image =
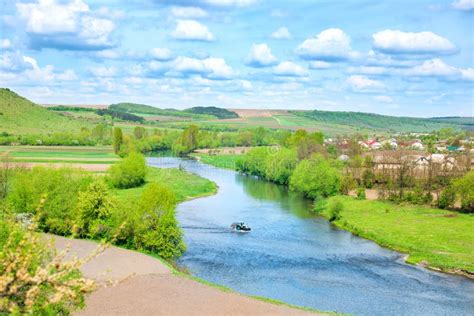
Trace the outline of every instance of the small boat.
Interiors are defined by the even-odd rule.
[[[234,222],[236,223],[232,223],[231,226],[230,226],[233,231],[237,232],[241,232],[243,233],[252,231],[251,230],[251,228],[247,226],[244,222]]]

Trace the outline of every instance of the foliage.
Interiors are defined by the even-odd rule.
[[[265,172],[264,170],[269,153],[270,149],[265,147],[258,147],[250,150],[242,159],[237,162],[237,169],[244,173],[265,177]]]
[[[366,198],[366,192],[365,188],[360,187],[358,188],[357,189],[357,199],[361,200],[365,200]]]
[[[66,168],[54,169],[42,167],[35,167],[31,170],[26,170],[18,171],[12,181],[11,190],[7,197],[7,202],[13,212],[20,213],[29,213],[37,216],[39,228],[43,231],[61,235],[66,235],[70,232],[75,220],[75,215],[73,211],[77,203],[79,192],[83,191],[93,179],[84,171],[76,169]]]
[[[132,152],[126,157],[121,161],[111,166],[108,171],[108,178],[111,184],[116,188],[129,188],[136,187],[142,185],[145,181],[147,170],[145,158],[144,156],[138,153]]]
[[[375,182],[375,175],[373,171],[369,169],[366,169],[362,174],[362,182],[365,188],[371,189],[374,186]]]
[[[113,140],[112,144],[114,149],[115,154],[117,154],[120,152],[122,144],[123,144],[123,133],[121,128],[115,127],[113,131]]]
[[[298,162],[296,151],[294,150],[284,148],[280,148],[275,154],[268,154],[264,162],[264,172],[265,178],[273,182],[281,184],[288,184],[289,179]]]
[[[462,177],[454,182],[454,186],[456,190],[460,195],[461,201],[461,206],[462,210],[469,212],[474,212],[474,170],[472,170]]]
[[[354,189],[355,188],[357,184],[355,180],[351,174],[347,174],[343,176],[341,180],[340,191],[343,195],[348,195],[350,191]]]
[[[329,217],[329,221],[332,222],[340,219],[341,217],[341,212],[343,211],[344,207],[344,205],[341,200],[337,199],[331,199],[328,204]]]
[[[185,112],[197,114],[211,115],[216,117],[219,119],[227,119],[238,118],[239,116],[235,112],[227,110],[227,109],[215,107],[214,106],[211,106],[207,107],[193,107],[185,110]]]
[[[64,258],[65,254],[58,254],[51,250],[54,246],[44,244],[38,235],[22,228],[17,224],[1,220],[0,226],[0,314],[6,313],[16,315],[24,314],[41,315],[66,315],[84,306],[84,296],[94,288],[93,281],[82,278],[79,268],[83,262],[76,260],[66,262]]]
[[[303,193],[310,198],[316,199],[320,197],[326,197],[337,194],[340,188],[341,175],[339,170],[331,165],[330,162],[319,155],[315,155],[309,159],[304,160],[299,163],[291,176],[289,184],[291,189],[302,192]]]
[[[449,185],[442,191],[439,197],[438,202],[438,207],[442,209],[453,207],[456,199],[456,191],[454,187],[455,186]]]
[[[173,145],[173,152],[177,155],[184,155],[189,153],[196,149],[198,146],[199,128],[195,125],[191,125],[185,129],[181,135],[176,141]]]
[[[206,119],[210,116],[199,115],[191,113],[185,111],[181,111],[173,109],[162,109],[147,105],[142,104],[130,103],[120,103],[116,104],[109,105],[109,110],[120,112],[128,113],[145,114],[160,116],[171,116],[187,118]]]
[[[120,120],[134,122],[142,123],[146,120],[143,117],[139,116],[129,113],[122,112],[110,110],[108,109],[100,109],[96,111],[97,114],[101,116],[111,116],[109,117],[120,119]]]
[[[107,186],[102,178],[98,178],[91,183],[85,191],[79,193],[77,204],[77,218],[76,223],[79,236],[83,237],[98,238],[109,236],[111,235],[111,228],[107,221],[116,208],[117,206],[115,201],[109,192]]]

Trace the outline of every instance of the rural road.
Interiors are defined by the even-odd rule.
[[[98,289],[87,297],[85,309],[75,315],[306,315],[315,314],[285,306],[268,303],[247,297],[234,292],[227,292],[203,284],[182,276],[175,275],[171,269],[157,259],[140,253],[115,247],[110,247],[87,263],[81,269],[85,277],[95,279],[98,284]],[[62,250],[69,246],[71,255],[83,258],[93,253],[97,246],[95,242],[53,236],[57,250]]]

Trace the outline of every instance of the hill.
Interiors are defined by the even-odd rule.
[[[208,107],[193,107],[185,110],[185,112],[197,114],[211,115],[216,117],[219,119],[226,119],[239,118],[238,114],[232,111],[223,108],[213,107],[215,106],[210,106]]]
[[[154,107],[149,105],[133,103],[120,103],[116,104],[109,105],[109,110],[120,112],[124,112],[129,113],[140,116],[169,116],[182,118],[193,119],[205,119],[214,118],[207,115],[201,115],[193,113],[186,112],[174,109],[162,109]]]
[[[53,112],[36,104],[6,88],[0,88],[0,132],[4,132],[15,135],[34,134],[44,134],[54,132],[78,132],[81,127],[90,127],[89,123],[64,116]]]
[[[397,132],[428,132],[448,127],[457,128],[465,128],[465,126],[458,121],[454,120],[442,120],[422,118],[389,116],[369,113],[357,112],[338,112],[313,110],[315,111],[289,111],[293,114],[302,117],[308,118],[316,122],[335,124],[371,129],[378,131]]]
[[[446,123],[459,125],[466,129],[473,130],[474,132],[474,117],[434,117],[434,118],[429,119],[437,122],[441,122]]]

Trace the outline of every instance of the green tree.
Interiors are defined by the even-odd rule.
[[[308,159],[301,161],[297,166],[290,179],[290,188],[294,190],[302,192],[307,196],[314,199],[322,197],[326,197],[337,194],[339,192],[341,179],[341,174],[339,170],[331,165],[329,161],[320,155],[316,155]]]
[[[189,153],[196,149],[198,146],[199,134],[199,130],[198,126],[194,125],[190,125],[189,127],[185,129],[179,138],[174,142],[173,147],[173,152],[178,155],[184,155]]]
[[[472,170],[458,180],[454,181],[454,186],[456,190],[460,195],[461,201],[461,208],[465,211],[470,212],[474,212],[474,170]]]
[[[135,139],[139,140],[145,138],[147,136],[147,132],[145,128],[141,126],[136,126],[134,129],[134,135]]]
[[[274,155],[270,154],[266,156],[264,163],[264,172],[266,179],[281,184],[288,184],[289,179],[298,162],[296,151],[291,149],[281,148]]]
[[[456,191],[454,187],[455,186],[449,185],[442,191],[439,197],[438,202],[438,207],[443,209],[451,207],[453,207],[456,199]]]
[[[111,166],[108,171],[108,177],[112,185],[117,188],[129,188],[136,187],[141,185],[145,182],[145,178],[147,173],[146,161],[144,156],[135,152],[129,153],[129,155],[119,162]]]
[[[120,152],[122,144],[123,144],[123,133],[121,128],[115,127],[113,131],[113,145],[114,151],[117,155]]]
[[[249,151],[242,159],[237,162],[237,169],[244,173],[265,177],[265,164],[267,157],[269,154],[269,148],[259,147],[258,148],[254,148]]]

